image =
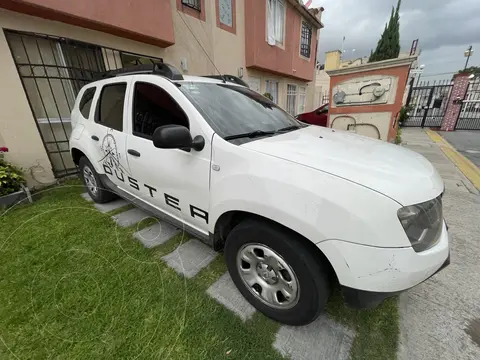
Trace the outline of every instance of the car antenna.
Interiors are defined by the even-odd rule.
[[[199,45],[207,57],[221,77],[223,81],[223,83],[227,83],[225,76],[222,74],[216,66],[212,59],[210,57],[205,49],[192,30],[188,24],[185,20],[180,11],[177,8],[177,11],[180,17],[188,29]]]

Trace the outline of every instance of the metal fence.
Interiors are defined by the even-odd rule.
[[[65,38],[56,37],[47,35],[5,30],[5,35],[33,114],[36,120],[37,127],[52,165],[52,169],[56,177],[60,177],[78,172],[70,156],[68,142],[71,131],[70,114],[79,90],[86,84],[101,77],[105,71],[117,69],[149,62],[162,61],[162,59],[153,58]]]
[[[466,97],[462,102],[462,106],[456,125],[455,130],[480,130],[480,79],[475,79],[470,82]]]
[[[438,82],[434,81],[433,83],[427,82],[422,82],[416,86],[411,88],[408,98],[409,100],[407,104],[410,108],[409,117],[403,124],[403,126],[410,127],[440,127],[447,108],[448,103],[453,85],[453,81],[448,80]]]

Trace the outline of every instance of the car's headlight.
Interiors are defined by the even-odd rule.
[[[440,195],[438,198],[419,204],[404,207],[398,210],[398,217],[414,250],[418,252],[424,251],[434,246],[438,241],[443,225],[442,203]]]

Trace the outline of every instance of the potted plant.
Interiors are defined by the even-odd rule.
[[[23,174],[21,170],[5,161],[2,154],[8,152],[8,149],[4,147],[0,147],[0,206],[8,206],[18,202],[26,198],[27,194],[24,190],[25,179]]]

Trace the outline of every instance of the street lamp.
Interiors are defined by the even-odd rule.
[[[470,58],[473,53],[472,45],[470,45],[468,49],[464,51],[464,57],[468,58],[467,59],[466,61],[464,71],[467,68],[468,64]]]
[[[418,75],[417,82],[417,87],[418,87],[420,80],[422,72],[423,73],[425,66],[423,63],[422,65],[418,66],[412,72],[412,74]]]

